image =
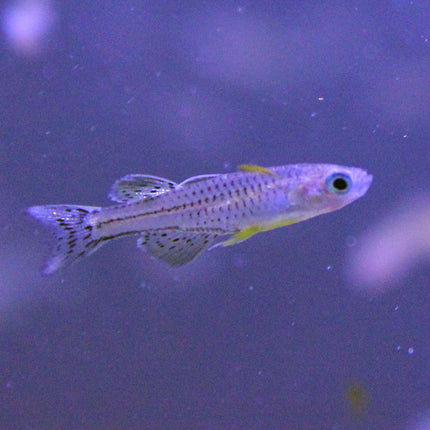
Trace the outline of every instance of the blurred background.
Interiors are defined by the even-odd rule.
[[[430,430],[430,77],[430,2],[398,0],[317,2],[313,1],[85,1],[11,0],[0,3],[0,81],[0,429],[331,429]],[[128,173],[145,173],[180,181],[193,175],[234,171],[239,163],[269,166],[301,162],[324,162],[363,167],[375,176],[368,195],[338,212],[256,236],[241,245],[207,252],[189,266],[173,270],[137,250],[134,238],[114,242],[87,259],[50,278],[39,275],[42,264],[50,252],[49,232],[25,215],[26,206],[59,203],[109,206],[106,196],[113,181]]]

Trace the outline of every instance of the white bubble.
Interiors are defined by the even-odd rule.
[[[353,235],[348,235],[346,238],[346,246],[348,247],[352,247],[356,246],[357,242],[357,241],[356,237],[352,236]]]

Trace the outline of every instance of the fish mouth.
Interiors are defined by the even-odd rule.
[[[373,175],[369,174],[366,172],[364,181],[366,186],[369,187],[370,187],[371,184],[373,180]]]
[[[370,174],[365,171],[363,171],[359,183],[360,183],[360,187],[359,188],[362,195],[363,195],[366,193],[370,186],[373,180],[373,175]]]

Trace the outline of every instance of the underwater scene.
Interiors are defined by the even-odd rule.
[[[0,389],[0,430],[96,429],[193,430],[430,430],[430,2],[417,0],[335,1],[187,1],[107,0],[103,1],[9,0],[0,4]]]

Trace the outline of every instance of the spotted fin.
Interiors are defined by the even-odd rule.
[[[48,205],[46,206],[34,206],[27,209],[28,213],[46,225],[53,229],[54,237],[56,241],[54,249],[53,255],[48,261],[43,271],[46,275],[51,274],[61,268],[69,265],[75,261],[94,252],[105,242],[93,239],[92,232],[93,227],[89,221],[88,214],[99,211],[102,208],[96,207],[65,205]]]
[[[264,174],[272,176],[276,176],[276,173],[273,172],[267,168],[260,166],[256,165],[252,165],[242,164],[238,166],[238,170],[240,170],[246,172],[251,172]]]
[[[176,230],[156,230],[144,232],[138,239],[138,246],[153,255],[155,258],[160,259],[172,266],[180,266],[189,262],[195,258],[213,242],[218,235],[209,233],[193,232],[183,231],[175,229]]]
[[[114,201],[122,203],[137,201],[145,198],[154,197],[160,194],[173,190],[177,185],[176,183],[166,179],[149,175],[135,174],[131,174],[125,176],[114,183],[109,194],[109,198]]]

